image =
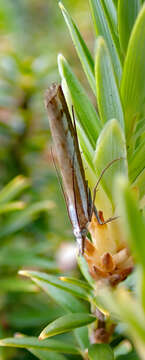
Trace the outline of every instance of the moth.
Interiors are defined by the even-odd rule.
[[[55,152],[62,179],[64,194],[69,216],[73,228],[73,232],[79,247],[79,252],[83,254],[85,241],[88,231],[88,226],[94,212],[99,224],[105,224],[101,220],[94,204],[95,200],[95,195],[98,182],[97,183],[94,192],[93,201],[91,197],[91,193],[86,180],[79,146],[75,122],[75,120],[73,125],[71,118],[61,85],[54,84],[46,91],[46,105],[51,132],[55,148]],[[112,219],[108,219],[107,222],[111,220]],[[105,171],[100,175],[102,176]],[[104,170],[106,170],[107,166]]]

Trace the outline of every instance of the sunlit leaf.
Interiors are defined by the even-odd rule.
[[[96,111],[94,107],[85,92],[82,86],[72,71],[72,70],[69,65],[65,59],[62,55],[59,55],[58,60],[59,70],[61,77],[65,79],[68,87],[77,116],[77,118],[85,132],[93,148],[95,149],[95,147],[96,141],[101,129],[101,125],[100,120]]]
[[[80,288],[80,287],[73,284],[69,284],[64,282],[65,281],[58,280],[60,279],[55,276],[46,274],[47,273],[32,271],[25,270],[23,271],[18,272],[22,275],[30,277],[34,280],[40,280],[45,282],[51,285],[53,285],[74,295],[80,298],[88,301],[89,300],[89,296],[91,296],[91,290],[89,291],[83,288]]]
[[[118,26],[119,36],[121,48],[124,54],[125,54],[128,46],[128,43],[133,26],[137,16],[140,9],[140,0],[133,0],[130,7],[130,0],[119,0],[118,3]]]
[[[139,210],[136,202],[132,192],[128,184],[124,178],[119,178],[118,180],[118,184],[116,192],[119,194],[120,205],[120,209],[123,220],[125,225],[124,230],[125,231],[129,241],[131,247],[134,253],[134,255],[137,259],[140,264],[142,264],[142,265],[145,270],[145,244],[144,240],[145,230],[145,225],[143,217],[140,211]]]
[[[122,106],[119,92],[114,72],[109,54],[107,47],[104,40],[100,37],[99,41],[98,39],[96,58],[95,71],[96,78],[97,96],[97,101],[102,122],[104,123],[113,118],[117,119],[120,123],[121,127],[124,128],[124,118]]]
[[[114,162],[107,170],[102,177],[101,184],[104,190],[112,203],[113,199],[113,180],[117,173],[127,175],[127,170],[126,151],[125,144],[124,135],[117,120],[113,119],[108,121],[105,126],[97,142],[96,151],[94,159],[94,164],[96,172],[97,177],[99,177],[101,173],[105,168],[111,161],[117,159],[121,159]]]
[[[76,49],[82,65],[85,73],[87,77],[94,94],[96,94],[95,82],[94,71],[94,63],[91,55],[88,49],[86,44],[83,39],[77,27],[71,17],[66,10],[61,2],[60,3],[60,7],[62,11],[64,17],[69,30]]]
[[[119,81],[120,81],[121,77],[122,69],[121,63],[116,47],[114,43],[110,29],[109,30],[107,19],[104,12],[101,2],[101,0],[90,0],[90,4],[92,12],[92,16],[94,21],[94,24],[97,36],[100,35],[104,38],[107,44],[112,61],[116,76]]]
[[[132,132],[137,121],[141,115],[142,111],[144,107],[145,81],[144,82],[145,74],[145,60],[144,62],[145,54],[145,4],[141,10],[134,25],[132,33],[129,41],[127,53],[125,60],[123,73],[122,77],[121,90],[122,98],[124,107],[126,124],[126,129],[128,140],[131,138]]]
[[[21,175],[19,176],[18,176],[9,182],[0,192],[0,203],[4,203],[8,202],[12,200],[17,196],[23,191],[30,186],[30,180]]]

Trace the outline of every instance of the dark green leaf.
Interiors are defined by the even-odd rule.
[[[73,313],[75,314],[70,314],[64,315],[64,316],[57,319],[51,323],[46,326],[41,333],[39,337],[39,339],[43,339],[59,334],[72,331],[72,330],[77,328],[82,327],[91,323],[95,321],[96,319],[94,315],[83,313]]]

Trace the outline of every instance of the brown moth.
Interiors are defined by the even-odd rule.
[[[81,253],[83,253],[86,236],[88,232],[88,223],[90,222],[92,215],[92,202],[89,188],[85,179],[85,175],[80,152],[76,130],[75,124],[73,125],[62,89],[60,85],[53,84],[48,90],[46,94],[46,104],[48,115],[51,132],[55,148],[56,155],[63,183],[64,193],[69,216],[73,227],[73,231],[75,236]],[[94,207],[96,216],[100,225],[101,223],[96,208]]]
[[[84,255],[89,267],[92,277],[97,280],[102,279],[106,280],[113,286],[126,278],[133,268],[133,262],[125,243],[120,248],[120,246],[113,252],[108,250],[104,252],[102,249],[103,242],[107,241],[108,245],[107,247],[109,250],[108,236],[109,236],[107,223],[117,218],[110,218],[106,221],[104,221],[103,214],[100,210],[99,213],[94,205],[96,192],[97,187],[105,171],[116,161],[121,159],[116,159],[109,163],[102,172],[95,187],[92,201],[90,190],[86,180],[79,147],[75,123],[73,125],[62,89],[60,85],[53,84],[48,90],[46,94],[46,104],[51,132],[55,148],[55,152],[61,174],[63,185],[64,194],[69,215],[72,225],[74,234],[76,238],[80,253]],[[95,245],[95,239],[100,239],[100,250]],[[87,233],[90,232],[93,242],[93,244],[87,237]]]

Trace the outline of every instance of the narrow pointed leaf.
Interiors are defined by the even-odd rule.
[[[54,336],[59,334],[72,331],[72,330],[77,328],[82,327],[91,323],[95,321],[96,319],[94,315],[83,313],[76,313],[74,314],[69,314],[65,315],[62,317],[57,319],[51,323],[46,326],[41,333],[39,337],[39,339],[44,339],[48,337]]]
[[[41,280],[51,285],[53,285],[74,295],[80,298],[88,301],[91,294],[91,290],[89,291],[85,289],[75,285],[66,283],[63,281],[59,280],[56,276],[48,275],[45,273],[33,271],[29,271],[25,270],[27,271],[20,271],[20,274],[26,276],[30,277],[34,280]]]
[[[142,265],[145,270],[145,244],[144,240],[145,232],[145,225],[144,220],[141,213],[137,206],[136,202],[129,186],[124,178],[120,178],[119,180],[118,178],[118,184],[116,192],[119,194],[121,214],[125,224],[124,228],[127,234],[130,245],[132,248],[135,256],[140,264],[142,264]]]
[[[120,43],[122,51],[125,55],[128,45],[128,43],[133,26],[140,9],[140,0],[132,0],[131,5],[130,7],[130,0],[119,0],[118,3],[118,27]]]
[[[107,44],[112,61],[116,76],[119,82],[120,82],[122,70],[121,62],[111,34],[110,29],[109,31],[107,20],[105,16],[101,2],[101,0],[90,0],[90,4],[92,12],[92,16],[94,21],[94,24],[97,36],[100,35],[104,38]]]
[[[94,284],[94,281],[89,272],[88,264],[87,263],[84,257],[85,256],[79,255],[77,258],[78,264],[82,273],[82,274],[84,277],[88,282],[91,286],[92,288]]]
[[[145,138],[144,141],[137,147],[136,151],[135,151],[130,159],[129,164],[129,177],[132,183],[138,177],[145,167]]]
[[[9,182],[0,192],[0,203],[4,203],[8,202],[12,200],[17,196],[23,191],[30,186],[30,180],[21,175],[19,176],[18,176]]]
[[[9,212],[18,211],[24,209],[26,205],[24,202],[20,201],[15,201],[8,203],[0,204],[0,214],[8,213]]]
[[[102,360],[100,359],[109,360],[114,360],[114,355],[112,350],[110,346],[106,344],[94,344],[89,347],[88,352],[89,360]]]
[[[112,26],[112,29],[115,35],[116,34],[118,37],[118,25],[117,21],[118,21],[117,17],[117,13],[116,8],[113,1],[107,0],[102,0],[102,2],[104,9],[107,14],[109,19],[107,20],[110,21],[110,26]]]
[[[38,216],[39,213],[43,211],[47,211],[53,208],[54,208],[54,203],[51,201],[46,201],[48,200],[44,201],[43,201],[35,203],[29,206],[23,210],[18,214],[13,215],[7,220],[0,227],[0,238],[2,238],[5,236],[7,236],[19,230],[31,222],[34,218]]]
[[[97,96],[97,100],[102,122],[104,123],[113,118],[115,118],[119,121],[122,128],[124,128],[124,118],[122,106],[119,92],[113,68],[107,47],[104,40],[100,37],[98,41],[96,58],[95,71],[96,78]]]
[[[97,113],[94,107],[85,92],[82,86],[74,74],[69,65],[65,59],[62,55],[59,55],[58,60],[59,70],[61,77],[65,79],[68,87],[77,116],[77,118],[86,134],[93,148],[95,149],[95,147],[96,141],[101,129],[101,123]]]
[[[27,274],[25,271],[25,274],[21,272],[19,273],[21,274],[29,277],[42,289],[56,302],[66,310],[73,313],[78,312],[85,312],[87,311],[87,307],[79,300],[74,297],[74,296],[63,289],[57,287],[46,282],[47,281],[40,280],[30,275],[27,270]]]
[[[102,177],[101,184],[104,190],[112,203],[114,191],[113,188],[113,180],[117,173],[127,175],[127,170],[126,151],[124,135],[117,120],[113,119],[106,124],[97,142],[96,151],[94,159],[94,164],[97,176],[98,178],[105,167],[112,161],[116,159],[120,159],[110,166]]]
[[[138,16],[136,21],[131,35],[125,60],[121,86],[121,91],[122,99],[124,107],[125,114],[126,128],[128,139],[130,139],[133,130],[136,122],[139,119],[144,108],[145,88],[145,60],[144,62],[145,56],[145,6],[144,4]]]
[[[25,348],[25,349],[29,348],[36,349],[40,349],[50,351],[66,353],[71,354],[79,354],[79,350],[75,347],[61,341],[54,340],[48,339],[50,340],[39,340],[38,338],[34,337],[20,337],[16,338],[12,338],[2,339],[0,341],[0,346],[11,347]]]
[[[85,73],[87,77],[94,94],[96,94],[95,80],[94,71],[94,63],[91,55],[88,49],[86,44],[83,39],[78,29],[73,20],[69,14],[64,7],[62,3],[60,3],[60,7],[62,11],[63,15],[67,25],[74,44],[79,57],[83,68]]]
[[[69,277],[61,276],[60,279],[61,281],[68,282],[68,283],[76,285],[86,289],[89,291],[91,290],[91,286],[86,282],[81,280],[76,279],[78,278]]]
[[[116,8],[113,2],[113,0],[101,0],[101,2],[104,13],[108,26],[110,33],[112,37],[113,42],[119,57],[121,63],[122,59],[121,60],[122,55],[120,49],[119,37],[118,36],[117,12]]]

